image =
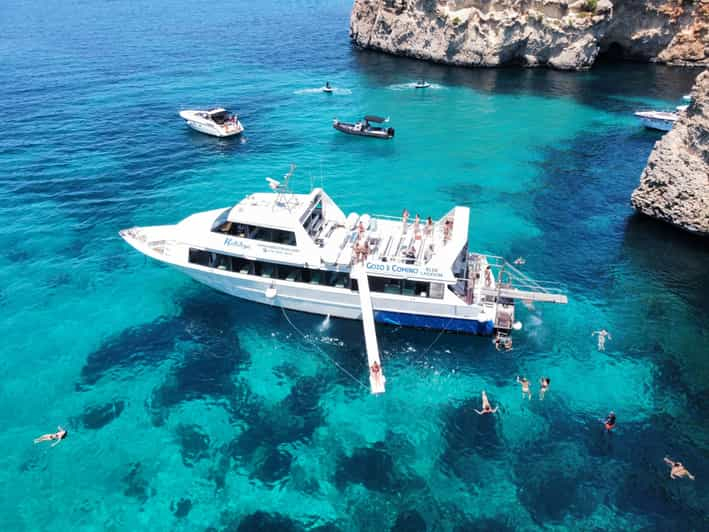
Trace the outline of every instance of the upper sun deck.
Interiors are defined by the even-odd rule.
[[[306,215],[309,210],[315,207],[322,194],[321,189],[314,189],[310,194],[274,193],[254,193],[247,196],[234,206],[228,213],[226,220],[233,223],[239,223],[278,228],[290,229],[295,225],[300,224],[300,220]]]
[[[349,271],[356,261],[364,262],[368,272],[373,275],[445,280],[453,282],[464,268],[460,258],[467,253],[469,209],[465,207],[455,207],[438,220],[416,217],[412,219],[352,213],[346,216],[329,196],[319,187],[306,194],[295,194],[279,190],[269,193],[256,193],[248,195],[233,207],[194,215],[182,221],[183,235],[191,235],[190,240],[210,249],[284,263],[317,265],[328,270]]]

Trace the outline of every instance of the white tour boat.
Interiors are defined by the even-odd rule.
[[[670,131],[675,123],[678,119],[680,115],[676,112],[656,111],[640,111],[633,114],[639,118],[641,122],[646,128],[664,131]]]
[[[202,133],[218,137],[228,137],[240,134],[245,130],[235,114],[231,114],[223,108],[214,108],[207,110],[182,110],[179,114],[191,128]]]
[[[433,223],[404,221],[400,218],[343,212],[323,189],[315,188],[308,194],[292,194],[288,188],[288,173],[283,183],[268,178],[272,192],[250,194],[233,206],[194,214],[175,224],[126,229],[119,232],[122,238],[141,253],[174,267],[200,282],[222,292],[248,300],[293,310],[352,319],[369,319],[363,309],[371,308],[375,322],[486,335],[510,332],[515,322],[513,302],[517,299],[567,303],[566,296],[557,288],[535,282],[498,257],[468,252],[469,208],[457,206]]]

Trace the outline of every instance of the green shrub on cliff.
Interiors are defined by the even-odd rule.
[[[597,10],[598,0],[586,0],[582,6],[582,10],[593,13]]]
[[[461,19],[457,16],[453,18],[452,23],[455,26],[459,25],[461,23]]]

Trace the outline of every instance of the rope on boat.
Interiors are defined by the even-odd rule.
[[[368,391],[369,391],[369,387],[367,386],[355,376],[330,356],[314,341],[311,339],[296,326],[291,320],[287,314],[283,306],[279,305],[285,318],[295,331],[302,336],[304,340],[308,342],[324,355],[331,362],[344,373],[350,377],[355,382]]]
[[[431,343],[423,352],[421,355],[422,357],[426,355],[434,345],[440,338],[444,332],[446,332],[447,328],[450,324],[454,318],[450,318],[448,322],[445,326],[445,327],[440,330],[438,334]]]

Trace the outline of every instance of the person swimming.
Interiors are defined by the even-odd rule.
[[[523,377],[517,376],[516,381],[521,384],[522,395],[523,399],[526,395],[528,399],[531,400],[531,393],[530,384],[529,380],[525,377]]]
[[[39,437],[34,439],[35,444],[46,441],[56,441],[50,446],[53,447],[59,444],[68,435],[68,431],[60,426],[57,426],[58,432],[54,433],[45,434]]]
[[[671,467],[670,475],[671,479],[676,479],[686,477],[691,480],[695,480],[695,477],[685,468],[681,462],[676,462],[667,457],[665,457],[663,461]]]
[[[611,411],[606,418],[602,421],[607,432],[611,431],[615,428],[616,424],[616,417],[615,412]]]
[[[497,405],[493,410],[490,404],[485,391],[483,390],[481,395],[482,401],[482,411],[475,409],[473,410],[480,415],[495,413],[498,409]]]
[[[548,391],[550,384],[550,378],[548,377],[542,377],[540,380],[540,389],[539,396],[540,400],[543,400],[546,392]]]
[[[608,340],[612,340],[610,333],[604,329],[599,330],[601,331],[596,331],[592,332],[592,336],[594,335],[598,335],[598,351],[605,351],[605,347],[606,337]]]
[[[511,351],[513,349],[513,345],[511,337],[498,335],[493,341],[494,344],[497,351],[501,351],[503,350],[507,352]]]

